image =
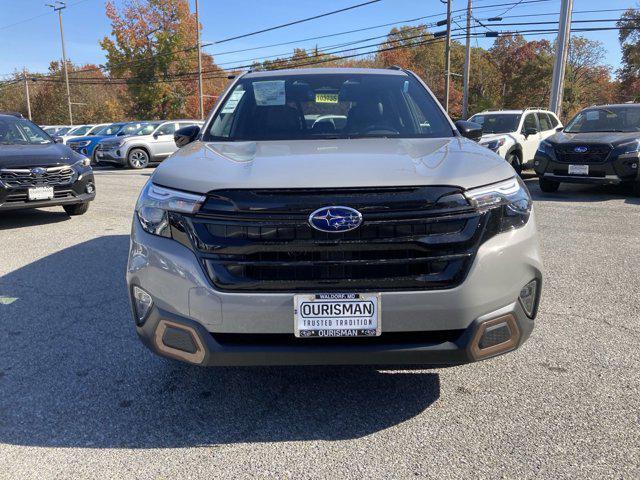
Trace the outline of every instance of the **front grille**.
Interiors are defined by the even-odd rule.
[[[32,168],[26,169],[4,169],[0,170],[0,181],[8,188],[13,189],[26,188],[40,186],[54,186],[71,184],[75,179],[76,172],[71,166],[61,166],[59,167],[42,168],[43,173],[34,173]]]
[[[565,144],[555,146],[556,157],[559,162],[576,164],[597,163],[602,163],[606,161],[612,149],[609,145],[587,144],[577,144]],[[578,147],[583,147],[587,148],[587,151],[582,153],[574,151]]]
[[[480,244],[490,214],[477,212],[469,206],[459,190],[451,187],[411,187],[400,189],[380,189],[256,191],[224,191],[210,195],[198,215],[186,217],[172,215],[172,235],[195,250],[215,288],[226,291],[372,291],[451,288],[462,282]],[[353,231],[337,233],[320,232],[308,224],[308,215],[318,208],[332,204],[352,206],[363,214],[363,224]]]

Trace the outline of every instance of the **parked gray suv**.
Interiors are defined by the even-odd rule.
[[[203,122],[195,120],[174,120],[170,121],[156,121],[143,123],[137,130],[126,136],[111,137],[100,141],[97,146],[95,155],[97,162],[114,164],[118,166],[126,166],[136,169],[146,168],[149,164],[162,162],[166,158],[177,150],[174,140],[174,134],[178,129],[196,125],[201,126]]]
[[[425,84],[414,73],[397,69],[304,69],[247,73],[236,78],[214,108],[203,129],[191,126],[176,132],[176,142],[183,147],[155,170],[139,197],[134,214],[126,278],[137,332],[144,343],[157,354],[199,365],[368,364],[393,365],[453,365],[485,359],[515,349],[527,339],[533,329],[543,276],[531,196],[513,168],[497,155],[476,143],[482,132],[479,125],[463,121],[453,124]]]

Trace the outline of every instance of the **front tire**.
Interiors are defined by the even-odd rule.
[[[521,175],[522,173],[523,168],[522,164],[522,160],[517,152],[518,151],[508,152],[506,159],[508,163],[512,166],[518,175]]]
[[[544,192],[549,193],[553,193],[558,191],[560,184],[560,182],[555,181],[546,179],[544,178],[539,178],[539,183],[540,189]]]
[[[137,169],[142,169],[146,168],[149,164],[149,155],[144,149],[138,148],[134,148],[128,153],[127,157],[127,161],[130,168]]]
[[[640,181],[636,181],[633,185],[633,195],[636,197],[640,197]]]
[[[89,207],[89,202],[82,203],[69,205],[64,205],[63,207],[65,211],[68,215],[73,216],[81,215],[87,212]]]

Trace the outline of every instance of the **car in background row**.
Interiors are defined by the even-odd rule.
[[[160,163],[178,149],[174,141],[174,134],[178,129],[190,126],[202,126],[203,121],[187,119],[183,120],[161,121],[147,122],[130,135],[119,138],[110,138],[102,140],[97,145],[95,155],[96,161],[100,163],[109,163],[119,167],[127,166],[136,169],[142,169],[153,163]]]
[[[96,164],[95,152],[95,148],[100,141],[106,138],[117,136],[118,137],[129,135],[139,129],[146,122],[123,122],[110,124],[105,126],[91,134],[86,136],[71,138],[66,144],[75,151],[92,159],[92,164]]]
[[[539,177],[540,189],[545,192],[556,192],[562,182],[592,184],[632,184],[635,195],[640,196],[640,103],[590,106],[576,114],[563,131],[555,134],[541,143],[535,157],[534,168]]]
[[[73,128],[64,134],[62,135],[56,133],[55,138],[56,142],[60,143],[67,144],[68,140],[80,136],[91,135],[95,133],[104,127],[109,125],[107,122],[102,124],[96,124],[80,125]]]
[[[562,128],[561,122],[553,112],[541,109],[527,109],[523,110],[511,110],[485,111],[472,116],[469,120],[483,126],[483,135],[479,143],[497,153],[511,164],[516,172],[520,173],[524,168],[532,166],[536,151],[541,141],[555,134],[557,130]]]
[[[46,133],[51,136],[54,136],[56,132],[62,128],[64,127],[61,125],[40,125],[41,129]]]
[[[75,127],[64,125],[54,125],[52,126],[41,126],[42,129],[48,134],[53,137],[57,135],[63,135]]]
[[[89,159],[73,151],[69,147],[57,143],[39,127],[28,120],[0,114],[0,211],[39,207],[62,206],[69,215],[80,215],[86,212],[96,193],[94,178]]]

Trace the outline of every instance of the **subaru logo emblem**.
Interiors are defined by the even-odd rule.
[[[325,232],[344,232],[353,230],[362,224],[362,214],[353,208],[341,206],[330,206],[320,208],[311,213],[308,219],[309,224],[317,230]]]
[[[588,148],[585,146],[579,146],[574,148],[574,152],[579,153],[584,153],[588,151]]]
[[[44,168],[39,167],[31,169],[31,173],[35,175],[42,175],[46,173],[46,171]]]

